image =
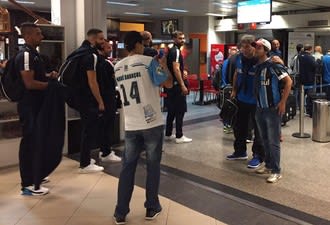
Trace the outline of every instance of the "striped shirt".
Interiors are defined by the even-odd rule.
[[[281,99],[281,86],[280,81],[285,77],[289,76],[286,69],[283,65],[273,63],[269,59],[263,63],[259,64],[256,69],[256,75],[255,88],[257,99],[257,106],[260,108],[272,108],[277,106]]]

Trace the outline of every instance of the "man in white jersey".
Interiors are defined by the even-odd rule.
[[[159,86],[164,86],[171,89],[173,78],[167,67],[166,57],[158,58],[143,56],[144,48],[142,41],[142,35],[138,32],[132,31],[127,33],[124,42],[129,55],[115,65],[115,77],[121,92],[121,98],[123,103],[125,120],[125,150],[123,156],[123,164],[119,180],[118,189],[118,198],[114,216],[116,224],[126,224],[126,216],[130,211],[129,206],[134,186],[135,171],[140,154],[145,148],[146,151],[147,163],[146,200],[144,205],[146,209],[146,215],[145,219],[150,220],[155,219],[162,209],[159,200],[158,195],[160,176],[160,164],[162,153],[163,138],[164,134],[163,119],[160,102]]]

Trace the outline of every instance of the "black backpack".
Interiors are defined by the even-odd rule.
[[[24,84],[19,72],[17,70],[15,66],[15,61],[17,54],[15,54],[15,56],[9,59],[6,64],[3,74],[1,76],[0,83],[1,89],[1,93],[7,100],[12,102],[16,102],[20,101],[23,97],[24,96],[25,88]]]
[[[69,87],[75,88],[79,88],[81,84],[81,66],[80,61],[82,57],[92,53],[92,49],[77,49],[77,50],[70,54],[65,61],[61,66],[59,70],[59,78],[61,82],[65,85]]]
[[[234,126],[236,122],[236,118],[238,110],[237,100],[235,99],[226,99],[221,109],[221,111],[219,115],[222,120],[227,123],[231,125],[232,126]]]
[[[83,48],[79,48],[69,55],[62,65],[61,66],[59,70],[59,80],[66,88],[66,102],[70,107],[75,109],[78,110],[80,109],[80,100],[79,96],[80,96],[79,92],[82,84],[81,63],[81,59],[85,56],[94,52],[90,49]]]

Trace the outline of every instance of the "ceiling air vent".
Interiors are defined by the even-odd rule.
[[[329,21],[327,20],[310,20],[312,21],[308,21],[308,26],[311,27],[316,27],[325,26],[329,26]]]

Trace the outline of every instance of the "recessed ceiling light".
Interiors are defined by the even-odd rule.
[[[236,7],[236,5],[232,4],[225,3],[213,2],[213,5],[220,6],[222,8],[226,8],[231,9]]]
[[[185,13],[189,11],[187,10],[182,9],[168,8],[163,8],[161,9],[165,11],[180,12]]]
[[[107,1],[108,4],[116,5],[127,6],[138,6],[138,4],[136,3],[127,3],[119,2],[111,1]]]
[[[206,13],[206,15],[211,16],[223,17],[227,15],[224,14],[220,14],[212,13]]]
[[[144,16],[149,16],[152,14],[148,13],[140,13],[130,12],[126,12],[123,14],[130,15]]]

